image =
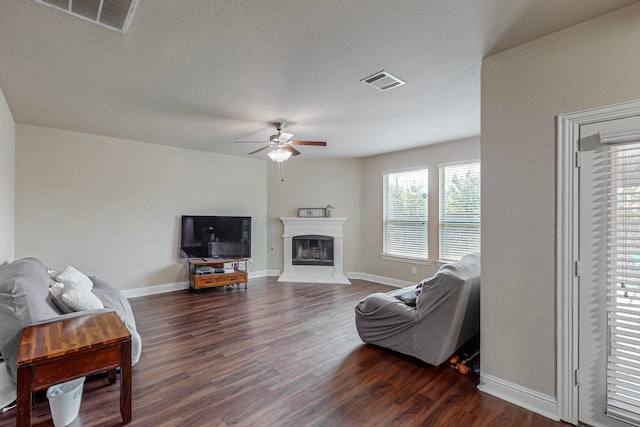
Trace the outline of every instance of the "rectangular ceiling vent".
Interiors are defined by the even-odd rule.
[[[405,84],[405,82],[387,72],[383,70],[359,81],[372,86],[381,91],[385,91]]]
[[[136,7],[138,0],[34,0],[38,3],[52,7],[72,15],[120,32],[126,33]]]

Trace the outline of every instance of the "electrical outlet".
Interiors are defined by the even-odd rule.
[[[411,274],[413,275],[417,275],[417,269],[416,267],[412,267],[411,270]]]

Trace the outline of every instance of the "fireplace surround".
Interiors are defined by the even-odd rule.
[[[351,284],[343,272],[343,225],[348,218],[339,218],[283,217],[284,231],[283,237],[284,247],[283,255],[284,259],[283,271],[277,281],[286,282],[322,283],[337,284]]]

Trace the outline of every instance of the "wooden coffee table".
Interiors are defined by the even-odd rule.
[[[105,371],[113,371],[120,366],[120,410],[124,425],[131,421],[131,396],[132,392],[131,371],[131,334],[115,312],[89,314],[74,318],[27,327],[23,332],[17,364],[17,427],[31,426],[32,393],[47,388],[52,385],[88,375]],[[110,382],[114,382],[115,378],[110,376]]]

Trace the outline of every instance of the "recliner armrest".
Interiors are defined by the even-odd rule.
[[[374,293],[363,299],[356,307],[356,311],[363,316],[372,316],[376,317],[393,315],[414,319],[416,316],[416,308],[407,305],[395,297],[385,293]],[[403,323],[407,321],[404,319]]]

